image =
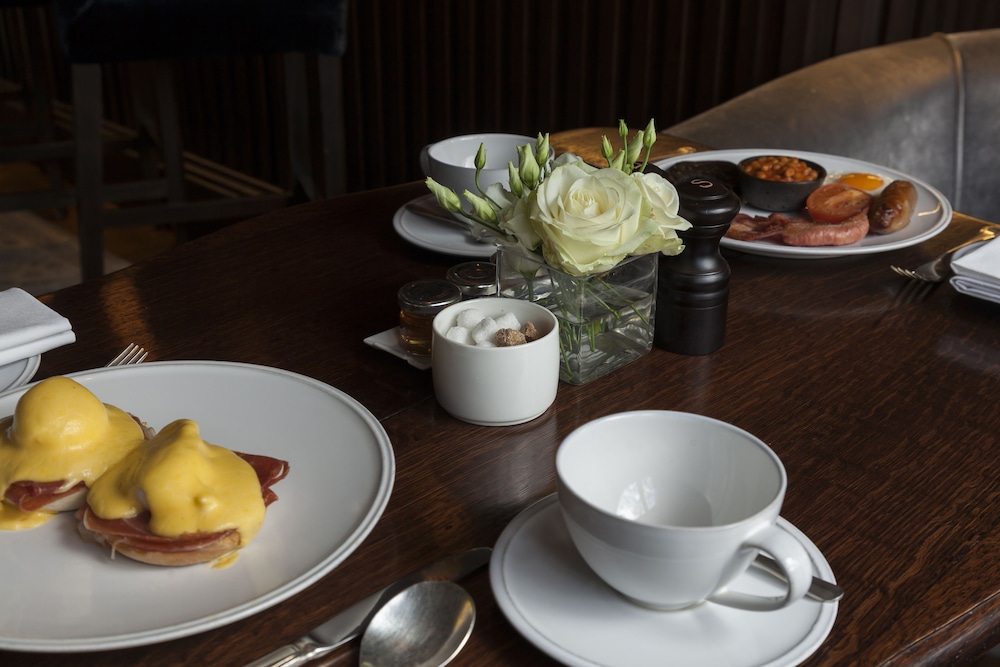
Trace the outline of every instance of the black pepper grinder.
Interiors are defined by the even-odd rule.
[[[711,179],[695,176],[676,184],[679,200],[679,214],[693,224],[690,229],[678,232],[686,248],[677,256],[659,256],[657,299],[655,317],[654,342],[658,347],[681,354],[701,355],[713,352],[721,347],[725,339],[730,273],[729,265],[719,252],[719,243],[740,208],[740,199],[727,187]]]

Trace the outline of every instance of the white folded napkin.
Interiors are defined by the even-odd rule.
[[[20,288],[11,288],[0,292],[0,366],[12,363],[38,355],[55,348],[75,341],[75,334],[72,330],[69,320],[54,311]]]
[[[983,243],[955,257],[951,264],[954,274],[950,281],[954,288],[961,293],[995,302],[1000,304],[1000,238]]]

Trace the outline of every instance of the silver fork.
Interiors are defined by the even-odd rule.
[[[890,268],[898,274],[907,278],[930,283],[940,283],[947,279],[951,271],[951,263],[954,253],[959,249],[994,238],[996,234],[996,227],[984,226],[979,231],[975,237],[956,246],[934,259],[913,269],[902,268],[894,265]]]
[[[138,364],[146,359],[148,352],[143,348],[131,342],[127,347],[106,365],[106,367],[129,365]]]

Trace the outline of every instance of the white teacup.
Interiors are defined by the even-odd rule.
[[[598,576],[628,599],[646,607],[665,610],[683,609],[708,601],[737,608],[760,611],[780,609],[802,598],[811,584],[812,565],[804,546],[776,523],[787,486],[786,473],[777,455],[756,437],[732,425],[703,416],[672,411],[636,411],[610,415],[588,423],[569,434],[560,445],[556,458],[558,498],[572,541],[584,560]],[[727,585],[744,572],[760,550],[776,559],[789,583],[785,595],[774,597],[759,596],[726,589]]]
[[[549,408],[555,399],[559,376],[559,351],[558,322],[549,310],[535,303],[511,298],[487,297],[463,301],[446,308],[435,316],[432,327],[432,370],[434,389],[438,403],[448,412],[457,418],[474,424],[496,426],[519,424],[537,418]],[[484,347],[448,338],[447,333],[458,321],[460,313],[471,309],[495,320],[506,313],[513,314],[521,325],[531,322],[541,335],[537,340],[509,347]]]
[[[428,145],[421,150],[420,161],[423,174],[456,192],[467,212],[472,206],[463,198],[463,191],[468,190],[475,194],[481,194],[476,186],[476,177],[475,159],[481,144],[486,147],[486,164],[480,174],[479,183],[484,191],[493,183],[502,183],[505,187],[509,187],[508,163],[512,161],[516,168],[519,164],[517,148],[526,145],[536,146],[536,139],[522,135],[495,133],[460,135]]]

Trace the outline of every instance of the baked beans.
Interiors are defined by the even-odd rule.
[[[752,160],[741,167],[749,175],[765,180],[787,182],[800,182],[816,180],[819,176],[818,172],[799,158],[783,156],[764,156]]]

